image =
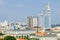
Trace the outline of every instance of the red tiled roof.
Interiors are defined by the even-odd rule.
[[[44,36],[45,34],[45,32],[36,32],[37,36],[38,35]]]
[[[26,40],[28,39],[21,38],[17,38],[17,40]]]

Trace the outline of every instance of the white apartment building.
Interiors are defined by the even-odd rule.
[[[18,36],[21,36],[23,34],[24,35],[28,35],[32,33],[35,33],[37,31],[29,30],[22,31],[14,30],[8,30],[4,32],[6,35]]]
[[[57,40],[57,37],[40,37],[39,40]]]

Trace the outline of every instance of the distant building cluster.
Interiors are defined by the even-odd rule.
[[[41,18],[40,18],[37,16],[31,16],[27,17],[27,23],[13,22],[9,23],[8,21],[0,22],[0,32],[1,32],[7,35],[11,35],[16,37],[17,36],[21,36],[22,34],[25,35],[35,34],[35,37],[40,38],[40,40],[46,40],[44,39],[49,40],[58,40],[56,39],[60,37],[60,26],[52,27],[51,24],[51,10],[49,4],[49,2],[45,9],[43,13],[43,14],[40,15]]]

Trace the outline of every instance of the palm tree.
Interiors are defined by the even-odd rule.
[[[23,39],[23,35],[22,33],[22,37]]]

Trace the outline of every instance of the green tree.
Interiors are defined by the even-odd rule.
[[[12,36],[6,36],[5,35],[4,40],[16,40],[16,38]]]
[[[40,40],[37,38],[31,38],[28,40]]]
[[[22,37],[23,39],[23,35],[22,33]]]
[[[0,32],[0,36],[3,36],[5,34],[1,33]]]
[[[31,34],[29,35],[31,36],[35,36],[35,34],[33,33]]]

